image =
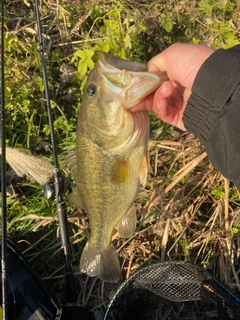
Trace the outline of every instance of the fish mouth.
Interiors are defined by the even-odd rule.
[[[147,96],[156,90],[162,83],[168,79],[166,72],[155,72],[157,73],[148,72],[147,65],[137,62],[133,62],[122,59],[111,55],[105,52],[101,52],[99,55],[98,72],[104,77],[107,82],[107,90],[122,100],[122,105],[126,110],[130,109],[140,102]]]

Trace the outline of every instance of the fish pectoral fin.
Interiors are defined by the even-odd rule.
[[[137,220],[136,217],[136,210],[134,206],[128,211],[128,212],[123,219],[119,222],[117,226],[118,236],[122,238],[127,238],[133,235],[135,231],[136,227]]]
[[[140,165],[139,176],[140,184],[144,186],[146,184],[148,172],[148,169],[146,156],[145,155]]]
[[[77,164],[76,159],[76,153],[77,152],[73,151],[71,152],[70,152],[66,155],[65,162],[66,165],[73,175],[75,179],[77,170],[76,167]]]
[[[111,243],[107,248],[101,249],[92,247],[88,242],[85,247],[81,256],[80,263],[80,267],[81,271],[87,273],[87,275],[91,277],[96,276],[101,279],[107,282],[116,283],[121,277],[121,273],[119,261],[114,247]]]
[[[75,188],[70,195],[69,200],[70,205],[74,207],[76,207],[80,209],[86,210],[82,199],[77,189],[78,188]]]
[[[111,177],[112,179],[113,184],[118,185],[119,185],[126,182],[129,178],[130,164],[129,159],[124,159],[118,158],[114,163],[112,167]]]

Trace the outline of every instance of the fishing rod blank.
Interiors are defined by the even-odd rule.
[[[35,0],[35,6],[37,22],[40,51],[42,67],[44,85],[47,109],[48,113],[50,130],[51,134],[51,140],[52,144],[54,161],[55,171],[54,183],[55,189],[55,193],[56,205],[58,216],[60,228],[61,240],[64,253],[65,257],[66,271],[66,284],[68,296],[68,301],[76,301],[77,297],[70,260],[69,247],[69,238],[67,216],[66,204],[63,198],[64,188],[64,181],[63,177],[59,168],[54,131],[52,111],[50,104],[49,90],[48,85],[48,81],[44,53],[44,49],[42,33],[41,28],[40,16],[38,4],[38,0]]]
[[[8,320],[8,294],[7,271],[7,225],[6,202],[6,154],[5,131],[5,91],[4,70],[5,72],[4,65],[4,0],[1,0],[1,139],[2,153],[1,176],[1,181],[2,203],[2,232],[1,255],[1,264],[2,286],[2,302],[3,316],[3,320]]]

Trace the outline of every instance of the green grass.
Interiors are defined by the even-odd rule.
[[[113,1],[94,0],[87,2],[56,0],[41,1],[41,12],[51,101],[57,145],[61,167],[64,168],[64,154],[74,149],[75,145],[77,113],[81,103],[82,94],[89,70],[94,66],[99,51],[103,50],[127,59],[145,62],[165,48],[175,42],[204,43],[216,48],[227,48],[239,43],[240,5],[238,1],[207,0],[195,1],[190,0],[140,1]],[[228,185],[221,175],[216,172],[206,157],[191,167],[191,161],[197,157],[202,146],[192,135],[182,136],[151,113],[152,140],[149,145],[149,174],[147,187],[141,189],[137,202],[138,214],[138,229],[130,242],[115,238],[114,242],[122,263],[123,276],[126,276],[145,263],[155,260],[180,260],[189,259],[208,269],[223,282],[229,284],[233,290],[240,290],[239,281],[236,275],[239,270],[239,244],[238,237],[240,232],[238,195],[233,184]],[[6,89],[6,141],[8,146],[27,149],[33,154],[52,158],[52,151],[36,150],[39,143],[51,141],[44,92],[38,42],[35,27],[36,21],[33,1],[6,1],[5,71]],[[8,182],[9,197],[7,201],[8,213],[8,229],[9,237],[14,239],[33,267],[58,294],[64,279],[64,261],[60,248],[58,225],[54,202],[45,200],[41,194],[41,186],[20,179],[16,179]],[[74,210],[68,205],[72,258],[74,270],[77,275],[80,255],[86,241],[84,230],[88,225],[87,216],[82,212]],[[100,297],[98,303],[107,302],[107,298],[100,293],[104,285],[107,292],[107,285],[96,279],[89,279],[84,276],[76,276],[80,304],[96,308],[96,296]],[[48,268],[43,266],[46,260]],[[235,256],[235,263],[230,259]]]

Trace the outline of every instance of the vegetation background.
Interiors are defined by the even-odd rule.
[[[125,59],[145,62],[174,42],[203,43],[215,48],[228,48],[240,43],[240,2],[236,0],[164,0],[160,1],[140,0],[113,1],[95,0],[88,1],[64,0],[40,0],[39,4],[43,31],[45,54],[58,152],[61,166],[67,177],[64,156],[75,148],[77,114],[88,73],[98,59],[98,52],[102,50]],[[240,266],[240,242],[239,197],[235,186],[224,178],[211,166],[201,144],[190,134],[182,134],[159,120],[155,115],[151,113],[151,138],[148,151],[149,173],[147,184],[140,192],[136,203],[138,211],[138,225],[135,235],[127,240],[119,239],[113,234],[114,243],[120,258],[124,279],[141,266],[157,261],[178,260],[188,260],[206,269],[236,292],[240,290],[239,278]],[[23,149],[31,154],[52,159],[50,133],[44,91],[34,1],[28,0],[5,1],[5,86],[7,116],[6,123],[6,142],[8,146]],[[15,175],[9,168],[8,175],[8,233],[34,269],[59,298],[64,284],[64,259],[59,238],[59,228],[54,201],[46,200],[42,195],[42,186]],[[109,293],[117,288],[95,278],[91,279],[80,273],[78,265],[81,253],[86,242],[85,230],[89,223],[84,212],[75,210],[68,205],[72,261],[79,295],[79,304],[97,312],[109,302]]]

